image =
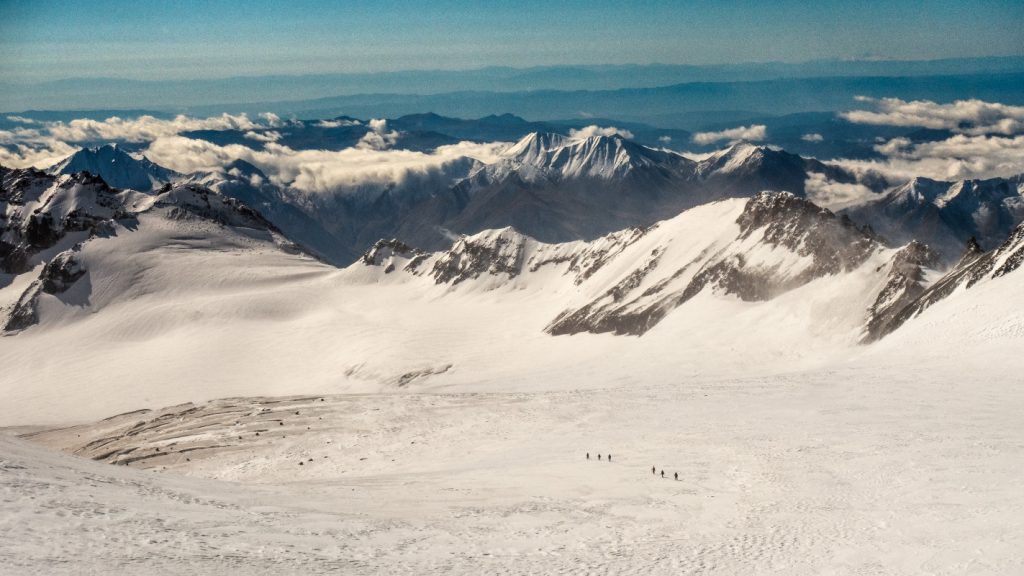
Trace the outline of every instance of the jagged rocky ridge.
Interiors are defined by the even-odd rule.
[[[868,265],[879,289],[862,313],[864,333],[874,334],[904,305],[923,293],[935,259],[926,246],[916,243],[894,251],[883,246],[870,230],[790,193],[765,193],[744,202],[733,200],[700,208],[707,218],[728,217],[707,231],[707,237],[693,245],[677,238],[676,230],[694,223],[687,214],[648,228],[631,228],[588,242],[545,244],[508,227],[459,238],[449,250],[428,254],[393,240],[377,244],[356,266],[384,268],[385,273],[400,271],[458,291],[464,283],[475,289],[495,289],[511,284],[530,286],[534,278],[566,278],[573,287],[548,280],[542,285],[566,292],[568,301],[578,301],[549,322],[545,330],[554,336],[584,332],[641,335],[655,326],[669,314],[705,290],[747,301],[767,301],[821,278],[849,274]]]
[[[993,280],[1017,270],[1024,262],[1024,223],[1020,223],[1000,246],[988,252],[981,253],[972,239],[960,261],[953,268],[906,305],[897,311],[872,334],[870,339],[880,338],[894,331],[912,318],[919,315],[928,308],[959,290],[968,290],[981,282]]]
[[[254,165],[238,160],[220,169],[181,176],[111,146],[84,150],[50,170],[66,170],[71,164],[87,166],[109,182],[123,180],[126,173],[137,174],[141,184],[172,181],[201,184],[251,206],[295,240],[333,264],[346,265],[354,261],[379,238],[398,238],[427,250],[445,249],[456,236],[509,226],[529,236],[548,243],[595,239],[626,227],[646,227],[695,206],[729,197],[750,197],[764,190],[787,191],[804,198],[809,179],[845,184],[860,183],[879,193],[879,198],[843,211],[857,222],[870,224],[890,247],[901,246],[915,239],[926,243],[947,266],[968,237],[975,236],[986,250],[996,246],[1024,216],[1021,177],[983,181],[938,182],[920,178],[892,189],[878,174],[853,175],[842,168],[773,148],[740,142],[697,162],[670,151],[652,149],[615,135],[574,138],[554,133],[531,133],[509,147],[496,161],[486,165],[468,158],[455,159],[428,173],[410,175],[399,184],[366,184],[350,189],[312,194],[277,185]],[[114,156],[117,162],[103,162],[107,156]]]

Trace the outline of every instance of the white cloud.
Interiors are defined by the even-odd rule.
[[[33,119],[15,115],[10,115],[5,117],[9,121],[24,124],[35,124],[39,122]]]
[[[338,120],[321,120],[316,123],[316,127],[327,128],[332,128],[352,126],[357,126],[363,124],[357,120],[344,120],[340,119]]]
[[[401,184],[411,178],[428,178],[438,175],[454,163],[463,162],[470,158],[483,162],[493,162],[507,143],[478,144],[467,142],[439,147],[431,153],[406,150],[382,150],[367,148],[350,148],[339,151],[317,150],[297,150],[275,143],[267,143],[264,149],[256,150],[240,144],[219,145],[206,141],[176,135],[155,139],[143,153],[154,162],[185,173],[201,170],[217,170],[236,159],[242,159],[258,167],[278,185],[288,185],[305,192],[318,193],[334,192],[339,193],[367,186],[394,185]]]
[[[281,139],[282,136],[280,132],[272,130],[267,130],[269,131],[261,132],[249,131],[244,134],[244,138],[260,142],[275,142]]]
[[[11,167],[33,167],[42,168],[50,166],[62,160],[79,149],[64,142],[55,142],[44,144],[15,144],[8,146],[0,146],[0,165]],[[0,131],[0,140],[4,132]]]
[[[387,131],[387,121],[384,119],[372,119],[367,123],[370,130],[356,143],[356,148],[367,150],[386,150],[395,144],[399,136],[398,131]]]
[[[613,136],[617,135],[627,139],[635,138],[632,132],[628,130],[618,128],[613,126],[609,127],[602,127],[595,125],[591,125],[578,129],[571,129],[569,137],[573,139],[584,139],[596,136]]]
[[[824,139],[822,135],[818,133],[809,133],[801,135],[801,140],[815,143],[822,142]]]
[[[670,144],[672,140],[671,136],[665,135],[658,137],[658,141],[665,145]]]
[[[286,124],[279,116],[271,112],[258,113],[258,117],[263,119],[265,124],[269,127],[280,127]]]
[[[856,100],[873,106],[875,110],[857,110],[841,113],[840,116],[854,123],[939,129],[944,129],[970,135],[997,134],[1012,135],[1024,132],[1024,107],[982,101],[977,99],[959,100],[949,104],[940,104],[928,100],[906,101],[896,98],[877,99],[859,95]]]
[[[833,211],[837,211],[847,207],[860,204],[869,199],[877,196],[870,188],[858,183],[841,183],[830,180],[822,173],[809,173],[805,185],[805,189],[808,199],[820,206]]]
[[[980,179],[1013,176],[1024,172],[1024,135],[1012,137],[958,134],[944,140],[915,144],[904,138],[896,138],[875,146],[875,150],[884,155],[885,159],[873,160],[839,160],[834,162],[856,171],[878,171],[893,180],[909,180],[917,175],[940,180]]]
[[[735,128],[712,132],[700,132],[693,135],[692,139],[696,144],[707,145],[720,141],[727,140],[732,142],[744,140],[749,141],[761,141],[766,138],[767,132],[765,125],[753,125],[749,126],[743,126]]]
[[[248,132],[285,124],[280,118],[272,114],[260,114],[261,122],[254,121],[245,114],[237,115],[224,114],[208,118],[196,118],[180,115],[172,119],[161,119],[147,115],[129,119],[114,116],[104,120],[76,119],[66,122],[36,122],[28,126],[0,132],[0,163],[14,167],[46,167],[62,159],[76,150],[73,144],[92,142],[119,142],[142,143],[195,130],[240,130]]]

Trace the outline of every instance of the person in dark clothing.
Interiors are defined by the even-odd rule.
[[[612,456],[613,455],[609,454],[607,456],[607,461],[611,462],[612,458]]]
[[[655,466],[652,466],[652,475],[656,475],[657,474]]]
[[[665,477],[665,473],[664,470],[661,470],[661,477],[663,478]]]
[[[590,460],[590,455],[588,451],[586,454],[586,459]]]
[[[678,472],[674,473],[674,478],[677,482],[678,480]]]
[[[598,454],[598,460],[600,461],[602,458],[601,454]]]

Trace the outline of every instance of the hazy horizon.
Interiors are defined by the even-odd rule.
[[[1024,6],[1018,2],[974,1],[891,2],[883,6],[824,1],[811,6],[787,0],[755,12],[739,1],[700,5],[652,0],[626,5],[606,1],[551,4],[529,0],[512,5],[481,7],[469,2],[447,1],[421,6],[403,2],[349,2],[342,6],[317,0],[308,0],[281,6],[266,2],[202,5],[171,3],[131,4],[94,0],[86,2],[2,3],[5,18],[0,19],[0,74],[10,82],[36,82],[69,78],[200,79],[288,74],[297,71],[314,74],[364,73],[427,70],[468,70],[499,66],[523,67],[663,63],[670,65],[722,65],[777,62],[794,63],[827,60],[925,60],[1006,55],[1024,43]]]

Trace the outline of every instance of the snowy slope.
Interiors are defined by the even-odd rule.
[[[756,201],[730,200],[697,208],[648,230],[630,229],[590,242],[547,245],[507,228],[460,239],[446,252],[422,253],[396,242],[382,243],[349,269],[337,270],[288,249],[267,227],[224,225],[209,217],[178,219],[182,198],[157,202],[129,229],[118,223],[114,234],[89,240],[78,249],[67,272],[88,271],[64,293],[40,292],[33,307],[39,321],[2,340],[4,358],[24,357],[42,349],[60,351],[10,366],[1,392],[21,408],[2,415],[16,422],[60,421],[72,417],[100,417],[111,412],[233,395],[424,390],[543,390],[649,382],[670,374],[713,375],[788,371],[824,365],[847,356],[862,336],[870,309],[887,283],[895,251],[877,245],[851,225],[790,195]],[[637,338],[587,333],[559,336],[548,334],[567,311],[600,309],[583,331],[602,332],[600,318],[627,317],[638,306],[664,306],[664,314]],[[722,276],[694,284],[700,270],[723,270],[722,263],[774,286],[769,293],[748,293]],[[684,304],[676,296],[689,285],[695,286]],[[606,306],[609,292],[627,296]],[[731,360],[742,349],[744,362]]]

